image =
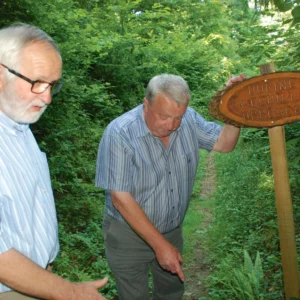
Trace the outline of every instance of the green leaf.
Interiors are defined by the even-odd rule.
[[[294,18],[292,23],[291,26],[293,26],[299,23],[300,23],[300,17],[296,17],[298,18]]]
[[[293,5],[294,4],[290,1],[287,1],[287,2],[283,0],[274,0],[274,3],[277,8],[282,12],[285,12],[291,9]]]
[[[300,18],[300,6],[295,6],[297,7],[293,8],[292,13],[291,11],[293,18],[294,16],[294,19]]]

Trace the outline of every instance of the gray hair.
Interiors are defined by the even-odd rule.
[[[161,74],[152,78],[148,84],[145,95],[145,98],[149,100],[149,104],[152,104],[156,96],[159,94],[163,95],[174,101],[179,105],[188,103],[190,99],[190,92],[189,87],[186,81],[180,76],[168,74]]]
[[[18,69],[20,64],[19,58],[22,50],[28,45],[41,42],[45,42],[50,44],[60,57],[60,53],[58,47],[50,36],[42,30],[32,25],[21,23],[16,23],[4,28],[0,29],[0,63],[2,63],[13,69]]]

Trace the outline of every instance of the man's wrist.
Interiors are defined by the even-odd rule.
[[[75,296],[75,284],[67,280],[55,275],[57,277],[58,281],[58,282],[53,285],[57,285],[56,284],[58,285],[50,291],[50,300],[69,300],[76,299]]]

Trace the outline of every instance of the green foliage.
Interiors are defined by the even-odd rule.
[[[0,23],[0,27],[2,27],[9,24],[13,22],[18,22],[23,21],[21,22],[29,23],[33,21],[34,19],[34,15],[30,14],[28,8],[28,4],[30,7],[30,5],[27,0],[17,0],[13,1],[9,0],[1,0],[0,3],[0,10],[1,14]]]
[[[291,26],[297,25],[296,24],[300,23],[300,10],[299,1],[287,0],[274,0],[274,4],[279,11],[282,12],[291,12],[292,19],[288,19],[291,23],[292,21]]]
[[[264,294],[264,285],[263,278],[264,276],[259,251],[257,253],[254,265],[247,251],[245,249],[244,254],[244,264],[239,268],[235,268],[232,272],[232,276],[228,276],[224,278],[220,283],[225,286],[231,292],[226,295],[232,299],[257,300],[261,300],[265,299]]]
[[[114,280],[105,258],[105,252],[102,231],[102,219],[104,203],[104,195],[100,195],[98,189],[88,184],[78,184],[72,186],[72,190],[70,194],[56,198],[58,208],[59,234],[61,250],[54,264],[54,272],[70,280],[75,282],[95,280],[106,277],[110,279],[107,285],[100,291],[109,298],[113,298],[117,293]]]
[[[218,189],[215,193],[216,200],[215,213],[215,221],[213,225],[208,231],[207,241],[211,258],[211,263],[215,264],[214,271],[210,281],[210,293],[213,299],[240,299],[233,292],[232,269],[237,268],[244,250],[250,253],[259,252],[262,259],[262,267],[265,275],[264,279],[263,290],[260,295],[264,299],[284,299],[282,275],[277,218],[269,142],[264,129],[243,129],[242,139],[234,153],[216,155]],[[294,214],[297,246],[299,254],[300,247],[299,238],[300,231],[299,222],[299,186],[298,182],[299,168],[298,160],[299,156],[299,122],[286,126],[286,139]]]
[[[103,239],[100,224],[96,223],[90,221],[86,228],[82,232],[72,233],[68,233],[61,222],[59,226],[61,246],[61,250],[55,262],[54,268],[54,272],[63,277],[69,280],[76,282],[95,280],[100,278],[109,277],[109,282],[101,291],[101,293],[106,295],[107,298],[114,297],[117,293],[115,284],[110,270],[104,256]]]
[[[162,1],[144,0],[129,1],[125,0],[38,0],[18,0],[14,1],[2,0],[0,4],[0,26],[16,21],[21,21],[39,26],[52,36],[59,46],[63,59],[63,90],[38,123],[31,127],[43,151],[47,153],[58,212],[61,247],[61,252],[55,264],[55,272],[73,280],[86,280],[111,275],[105,260],[101,227],[104,198],[103,191],[94,188],[96,158],[99,141],[106,125],[117,116],[142,102],[146,85],[151,77],[160,73],[173,73],[181,75],[189,82],[192,94],[191,105],[207,118],[207,104],[215,91],[224,85],[230,74],[245,73],[248,77],[259,74],[258,65],[275,59],[278,70],[297,70],[300,66],[300,37],[297,25],[290,29],[291,15],[295,21],[299,16],[298,4],[289,12],[279,15],[272,8],[264,11],[257,9],[262,2],[255,1],[255,10],[248,5],[248,1],[218,0],[199,1],[193,0]],[[234,267],[238,268],[244,248],[251,253],[261,252],[266,282],[265,293],[270,299],[280,299],[282,285],[274,195],[266,130],[243,130],[245,144],[241,143],[241,152],[218,158],[219,165],[215,228],[210,232],[213,262],[219,275],[226,276]],[[295,223],[300,224],[299,157],[299,123],[287,125],[286,137],[291,172],[290,179],[294,202]],[[105,290],[106,296],[113,297],[116,293],[113,278]],[[271,18],[273,22],[267,25],[260,23],[260,17],[264,14]],[[223,287],[218,286],[217,294],[227,299]],[[300,229],[296,227],[297,243],[300,247]],[[261,143],[252,145],[257,138]],[[270,1],[264,1],[267,8]]]
[[[240,270],[235,268],[234,273],[233,279],[231,285],[233,290],[235,294],[238,299],[249,299],[253,300],[264,299],[263,294],[263,276],[264,276],[262,268],[260,256],[258,251],[254,265],[247,251],[244,251],[244,266]]]
[[[293,6],[293,2],[289,0],[288,1],[282,0],[274,0],[274,3],[277,8],[282,12],[284,12],[290,10]]]

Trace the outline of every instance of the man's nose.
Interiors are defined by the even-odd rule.
[[[175,126],[175,120],[171,118],[167,120],[166,125],[167,129],[170,130],[174,130]]]
[[[44,103],[48,105],[52,102],[51,87],[48,87],[44,92],[40,94],[40,97]]]

